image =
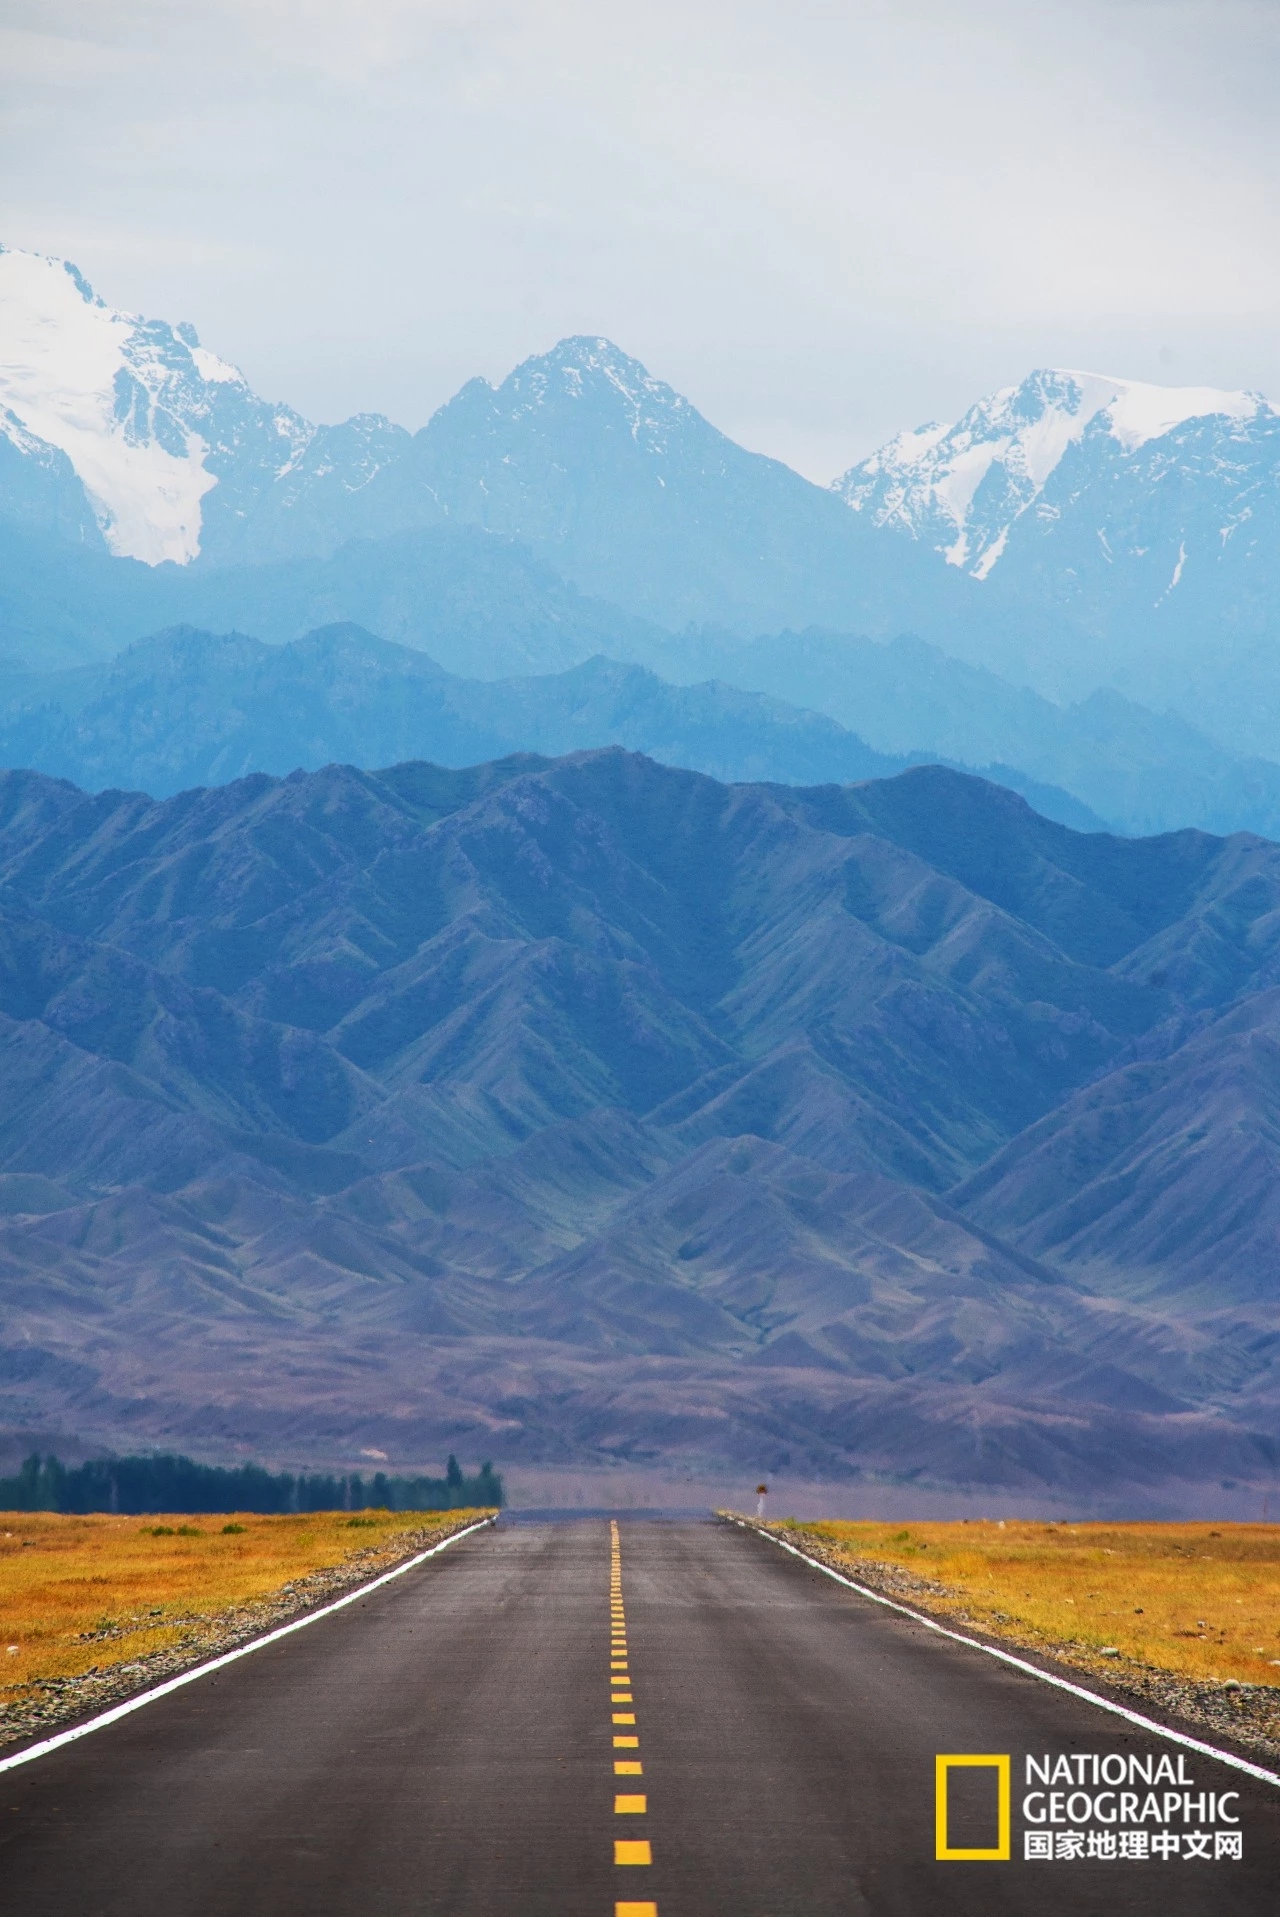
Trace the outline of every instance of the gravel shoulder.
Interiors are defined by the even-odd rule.
[[[826,1565],[879,1593],[958,1628],[978,1640],[1019,1650],[1033,1662],[1077,1680],[1088,1678],[1090,1687],[1121,1702],[1140,1704],[1152,1715],[1193,1733],[1224,1740],[1248,1755],[1280,1761],[1280,1687],[1194,1679],[1121,1655],[1102,1659],[1091,1647],[1064,1639],[1052,1639],[1019,1627],[1016,1621],[976,1615],[965,1606],[966,1593],[890,1562],[834,1550],[798,1529],[723,1511],[719,1516],[782,1540],[817,1563]]]
[[[182,1633],[175,1644],[127,1661],[106,1662],[76,1676],[36,1678],[23,1687],[19,1697],[0,1697],[0,1752],[27,1743],[77,1722],[316,1609],[478,1522],[476,1512],[465,1512],[459,1518],[396,1533],[377,1544],[351,1552],[342,1562],[287,1581],[267,1596],[208,1613],[195,1612],[169,1621]]]

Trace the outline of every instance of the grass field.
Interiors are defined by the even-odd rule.
[[[1140,1524],[995,1522],[889,1524],[833,1521],[770,1525],[782,1535],[818,1543],[854,1571],[859,1561],[886,1566],[943,1589],[912,1592],[910,1600],[938,1615],[961,1613],[989,1634],[1048,1649],[1069,1645],[1104,1670],[1106,1652],[1189,1679],[1280,1686],[1280,1526],[1257,1524]]]
[[[362,1555],[372,1576],[384,1556],[388,1563],[404,1552],[406,1533],[453,1528],[468,1515],[460,1512],[138,1517],[0,1512],[0,1691],[11,1700],[43,1681],[78,1677],[189,1643],[203,1622],[274,1597],[295,1581]]]

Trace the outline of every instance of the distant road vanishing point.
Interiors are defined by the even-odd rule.
[[[501,1521],[347,1606],[76,1741],[0,1771],[0,1897],[5,1911],[35,1917],[572,1917],[995,1917],[1005,1913],[1158,1913],[1164,1917],[1274,1913],[1280,1884],[1280,1788],[1265,1777],[1116,1716],[850,1591],[755,1534],[710,1521]]]

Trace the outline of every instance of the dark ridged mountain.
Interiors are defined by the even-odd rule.
[[[1246,1035],[1265,1019],[1280,937],[1280,848],[1189,833],[1144,842],[1078,834],[1040,818],[1009,792],[933,767],[859,787],[728,786],[615,750],[549,762],[519,757],[457,773],[413,763],[374,775],[340,767],[152,800],[14,772],[0,779],[0,1183],[4,1417],[103,1439],[333,1449],[371,1443],[402,1457],[463,1440],[509,1461],[680,1457],[708,1468],[748,1461],[981,1482],[1095,1484],[1120,1447],[1135,1482],[1256,1474],[1274,1428],[1275,1269],[1257,1239],[1248,1294],[1215,1273],[1214,1219],[1202,1203],[1215,1151],[1242,1161],[1270,1149],[1264,1052]],[[1117,1166],[1164,1136],[1171,1155],[1198,1082],[1219,1090],[1199,1179],[1163,1184],[1159,1256],[1140,1246],[1131,1174],[1091,1187],[1106,1158],[1071,1147],[1118,1074],[1148,1074],[1145,1132],[1101,1124]],[[1085,1193],[1090,1255],[1063,1225],[1038,1238],[1021,1204],[1028,1178],[1055,1182],[1055,1217]],[[1174,1253],[1184,1190],[1194,1283]],[[1235,1255],[1237,1224],[1222,1213],[1221,1257]]]

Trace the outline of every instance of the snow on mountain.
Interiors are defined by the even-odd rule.
[[[74,267],[52,258],[0,248],[0,428],[20,450],[31,451],[33,441],[62,451],[79,477],[109,551],[153,563],[190,560],[200,549],[201,499],[217,482],[207,463],[208,387],[233,386],[248,394],[240,374],[197,345],[193,334],[115,311],[98,298]]]
[[[1090,466],[1096,472],[1195,422],[1205,422],[1217,436],[1238,438],[1240,426],[1277,416],[1261,395],[1197,387],[1173,388],[1070,370],[1042,369],[978,402],[953,426],[932,424],[901,434],[834,482],[834,490],[857,512],[869,515],[876,525],[901,528],[940,551],[948,563],[984,580],[1004,556],[1017,523],[1036,506],[1044,519],[1060,513],[1062,504],[1045,501],[1050,480],[1070,463],[1074,501],[1086,489]]]
[[[574,336],[525,361],[498,384],[472,379],[414,435],[373,413],[322,427],[254,394],[241,372],[201,345],[193,329],[112,310],[68,262],[0,247],[0,535],[68,542],[147,562],[222,566],[331,559],[350,544],[452,523],[518,541],[579,590],[675,632],[708,625],[739,636],[808,626],[881,635],[909,629],[1053,697],[1080,697],[1156,647],[1168,655],[1218,649],[1224,634],[1272,634],[1280,617],[1280,413],[1257,394],[1167,387],[1070,370],[1041,370],[976,404],[957,422],[904,432],[827,489],[725,437],[683,397],[604,337]],[[40,609],[40,590],[0,645],[24,653],[48,623]]]
[[[751,632],[791,623],[866,624],[866,551],[880,536],[852,520],[840,501],[783,465],[734,445],[680,395],[605,338],[575,336],[524,362],[499,384],[473,379],[415,435],[372,413],[322,427],[258,398],[238,371],[202,347],[193,330],[114,311],[96,296],[73,265],[11,250],[0,256],[0,530],[20,528],[144,561],[215,566],[330,558],[351,544],[452,522],[520,541],[572,583],[639,616],[680,628],[692,622]],[[896,579],[912,562],[888,555]]]
[[[99,298],[73,264],[38,254],[0,247],[0,434],[29,465],[28,480],[60,454],[75,474],[107,551],[153,564],[188,562],[211,547],[216,557],[253,556],[254,528],[288,506],[304,548],[325,542],[316,518],[332,517],[326,495],[360,492],[410,436],[377,415],[365,415],[337,427],[316,427],[291,409],[259,400],[238,370],[201,345],[193,328],[116,311]],[[266,538],[272,552],[290,544],[274,524]]]
[[[258,398],[238,370],[201,345],[193,329],[114,310],[98,297],[72,263],[0,247],[0,509],[4,516],[104,545],[110,553],[147,562],[248,561],[330,553],[347,541],[454,518],[535,539],[560,521],[566,488],[617,477],[625,466],[659,494],[679,469],[723,477],[727,461],[751,459],[704,422],[691,404],[604,338],[572,338],[519,366],[498,388],[474,379],[416,437],[374,413],[324,427]]]

